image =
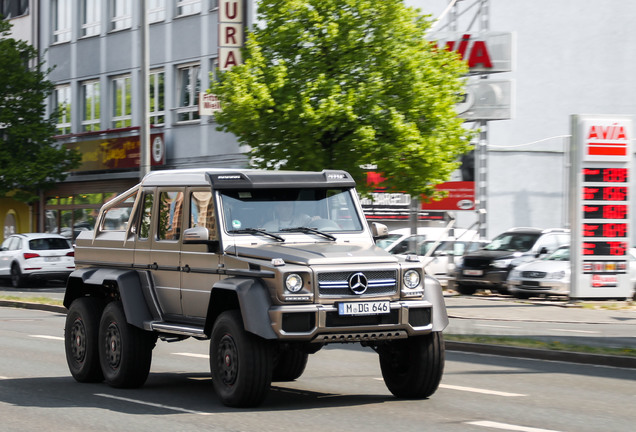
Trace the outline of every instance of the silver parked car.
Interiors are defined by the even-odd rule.
[[[522,264],[511,270],[506,283],[509,293],[518,298],[526,298],[539,295],[568,295],[570,291],[570,246],[563,246],[544,258]],[[636,249],[630,248],[628,255],[628,270],[632,287],[636,282]]]
[[[0,252],[0,277],[10,277],[13,287],[23,287],[32,279],[49,280],[57,279],[65,281],[75,268],[74,259],[74,249],[68,240],[61,235],[44,233],[27,233],[23,234],[14,234],[8,237],[2,244]]]

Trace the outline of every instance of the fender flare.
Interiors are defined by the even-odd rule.
[[[210,298],[210,303],[208,309],[208,316],[206,325],[206,329],[211,329],[217,316],[224,310],[223,305],[214,304],[215,294],[223,290],[235,293],[239,304],[245,330],[266,339],[277,339],[276,334],[272,328],[269,314],[269,310],[272,304],[268,290],[262,282],[256,279],[230,278],[226,278],[214,284]]]
[[[76,298],[86,295],[107,298],[109,292],[104,283],[112,282],[118,287],[118,291],[122,301],[127,322],[144,330],[144,323],[154,319],[147,305],[140,276],[136,270],[128,269],[96,268],[82,268],[72,272],[68,280],[63,303],[67,310]]]

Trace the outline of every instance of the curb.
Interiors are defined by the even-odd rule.
[[[548,350],[544,350],[532,348],[517,347],[502,345],[484,344],[465,342],[445,341],[446,350],[465,352],[524,358],[542,360],[557,361],[602,366],[636,369],[636,357],[604,355],[566,351]]]
[[[515,347],[503,345],[484,344],[465,342],[445,341],[445,350],[465,352],[542,360],[558,361],[582,364],[636,369],[636,357],[603,355],[551,350],[544,350],[532,348]],[[65,314],[69,311],[64,306],[16,301],[12,300],[0,300],[0,307],[11,307],[46,311]]]

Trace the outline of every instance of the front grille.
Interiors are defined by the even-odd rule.
[[[546,272],[534,271],[523,271],[521,274],[523,278],[529,278],[534,279],[545,278],[547,274]]]
[[[478,258],[465,257],[463,260],[463,267],[465,268],[478,269],[487,269],[492,261],[490,259]]]
[[[359,297],[359,295],[352,292],[349,286],[349,278],[359,271],[347,271],[345,272],[328,272],[318,274],[318,278],[319,292],[320,296],[330,296],[339,297],[346,296]],[[368,283],[368,287],[364,295],[377,296],[394,295],[397,291],[397,270],[371,270],[359,272],[366,276]]]

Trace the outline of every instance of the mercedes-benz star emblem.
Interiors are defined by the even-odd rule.
[[[350,276],[348,281],[349,287],[353,293],[360,295],[367,291],[368,283],[367,277],[364,274],[359,272],[354,274]]]

